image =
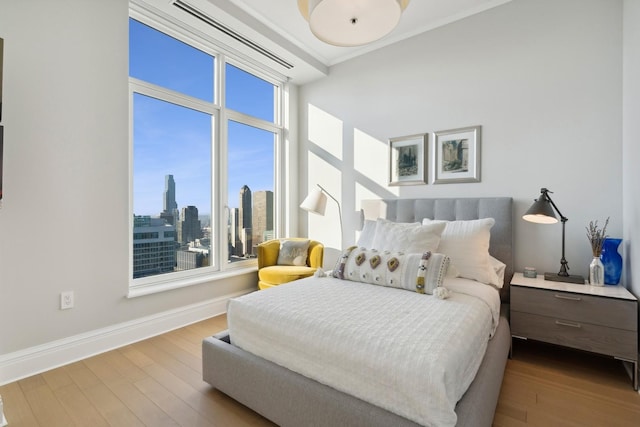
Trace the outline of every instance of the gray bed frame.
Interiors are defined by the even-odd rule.
[[[365,427],[382,426],[418,426],[414,422],[289,370],[245,351],[231,344],[228,330],[203,340],[203,379],[217,389],[281,426],[360,426]],[[457,426],[491,426],[500,391],[511,342],[511,336],[506,314],[508,310],[508,286],[513,274],[512,227],[512,198],[411,199],[365,200],[361,204],[367,219],[382,217],[398,222],[418,222],[425,218],[449,220],[466,220],[491,217],[497,221],[491,232],[490,253],[507,265],[505,284],[501,293],[503,304],[500,322],[495,334],[491,340],[474,381],[456,406]]]

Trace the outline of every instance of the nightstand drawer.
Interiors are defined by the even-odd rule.
[[[633,331],[637,331],[637,308],[636,301],[624,300],[564,292],[515,286],[511,286],[511,310],[545,316],[598,325]]]
[[[598,353],[617,357],[629,360],[637,360],[637,333],[633,331],[628,331],[560,318],[542,316],[533,314],[511,311],[510,324],[513,336],[522,337]]]

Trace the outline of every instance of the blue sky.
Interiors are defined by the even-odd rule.
[[[134,118],[134,214],[139,215],[158,215],[163,207],[164,175],[173,174],[176,184],[176,199],[179,209],[188,205],[196,205],[200,214],[209,214],[211,203],[211,140],[214,124],[208,114],[203,113],[138,94],[134,94],[133,114]],[[160,33],[134,20],[130,20],[130,76],[210,102],[214,101],[214,57]],[[273,190],[274,140],[272,133],[235,122],[229,122],[228,167],[228,206],[237,208],[239,189],[246,184],[254,191]],[[273,85],[227,63],[226,68],[226,84],[227,107],[268,121],[273,121]]]

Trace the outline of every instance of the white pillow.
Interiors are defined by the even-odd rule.
[[[357,246],[367,248],[373,248],[373,240],[375,235],[376,227],[376,221],[372,220],[365,220],[364,225],[357,242]]]
[[[497,276],[498,280],[498,282],[495,286],[499,288],[502,288],[504,283],[504,277],[506,268],[506,264],[497,259],[492,256],[490,256],[490,263]]]
[[[489,252],[490,230],[496,222],[493,218],[487,218],[474,220],[448,221],[433,220],[425,218],[422,224],[445,224],[446,226],[442,233],[437,252],[445,254],[451,258],[451,262],[457,271],[459,277],[469,278],[483,283],[498,286],[503,285],[491,264]]]
[[[280,247],[277,261],[277,265],[300,266],[304,266],[306,265],[308,249],[310,242],[309,240],[282,240],[280,243]]]
[[[398,288],[425,294],[432,294],[434,289],[442,285],[449,263],[449,257],[443,254],[433,253],[429,251],[422,254],[416,253],[407,254],[380,250],[360,248],[353,246],[344,251],[333,273],[334,277],[341,279],[383,286]]]
[[[506,268],[506,264],[503,263],[499,260],[490,255],[490,262],[491,266],[496,274],[498,278],[498,284],[494,285],[498,288],[502,288],[504,284],[504,277]],[[445,277],[462,277],[459,273],[454,264],[450,263]]]
[[[442,223],[423,225],[419,223],[396,223],[385,219],[379,218],[376,222],[376,229],[374,238],[370,247],[383,251],[411,253],[417,253],[421,254],[428,251],[436,252],[440,239],[446,224]]]

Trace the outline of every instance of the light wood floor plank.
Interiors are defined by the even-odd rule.
[[[98,383],[83,390],[83,392],[91,402],[96,409],[107,421],[113,427],[121,426],[144,427],[145,425],[110,389],[103,383]]]
[[[206,383],[202,382],[201,365],[197,370],[193,369],[160,348],[156,346],[149,340],[144,342],[138,343],[142,352],[156,363],[167,368],[172,373],[193,387],[198,390],[205,390],[208,388]]]
[[[58,400],[74,422],[74,425],[79,426],[104,427],[108,427],[109,423],[105,419],[91,403],[87,397],[74,382],[68,385],[57,389],[53,392]]]
[[[10,427],[88,426],[151,427],[167,425],[228,427],[273,426],[270,422],[202,381],[201,354],[201,340],[227,328],[225,315],[200,322],[38,375],[0,387]],[[632,389],[630,380],[620,363],[612,359],[535,343],[515,341],[513,358],[508,361],[494,422],[495,427],[561,427],[640,426],[640,395]]]
[[[152,344],[185,365],[197,371],[201,369],[202,360],[200,352],[194,353],[175,344],[175,341],[163,335],[163,336],[156,337],[151,339]]]
[[[258,415],[250,417],[253,413],[244,412],[243,406],[219,392],[211,392],[210,387],[200,380],[203,386],[198,390],[159,364],[153,362],[136,348],[130,347],[122,352],[132,360],[137,361],[144,370],[153,378],[192,408],[212,423],[211,425],[222,426],[267,425],[272,425]],[[239,417],[234,414],[239,411],[244,414]],[[231,411],[230,406],[235,406],[237,410]],[[244,421],[251,421],[250,424]]]
[[[57,390],[68,386],[74,383],[73,381],[66,371],[63,369],[53,369],[53,370],[42,373],[42,377],[52,390]]]
[[[66,366],[62,368],[72,380],[79,388],[83,390],[94,386],[101,383],[100,379],[89,369],[83,361],[79,361]]]
[[[71,418],[59,401],[58,401],[53,392],[41,375],[35,376],[18,382],[20,385],[28,403],[39,425],[57,427],[57,426],[64,427],[73,426],[74,424]]]
[[[603,426],[638,427],[640,423],[640,395],[632,388],[630,379],[619,361],[600,356],[539,343],[514,341],[513,359],[508,361],[494,424],[501,427],[518,426],[524,425],[531,426],[566,426],[570,427]]]
[[[17,382],[14,382],[0,387],[0,396],[2,396],[5,416],[9,422],[11,427],[20,427],[39,426],[35,416],[20,386]]]
[[[152,378],[148,378],[138,381],[134,384],[146,397],[152,401],[180,425],[185,426],[191,426],[198,427],[211,425],[212,421],[206,419],[183,401]]]

